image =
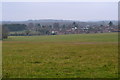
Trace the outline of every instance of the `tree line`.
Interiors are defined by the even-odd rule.
[[[103,33],[105,30],[110,31],[111,31],[115,28],[118,28],[114,26],[113,22],[110,21],[108,24],[108,26],[102,25],[104,24],[98,25],[90,26],[92,25],[80,26],[77,22],[73,22],[70,24],[62,24],[62,25],[57,22],[56,22],[51,25],[42,25],[39,23],[35,23],[37,24],[30,22],[32,23],[24,24],[4,24],[2,25],[3,29],[2,34],[2,38],[5,39],[8,37],[8,34],[12,36],[23,36],[38,35],[54,35],[59,34],[57,35],[62,34],[72,34],[87,33],[91,33],[91,32],[95,33],[99,32]],[[16,32],[13,34],[9,34],[9,32]],[[18,33],[19,31],[23,31],[22,33]],[[31,33],[34,32],[36,33]]]

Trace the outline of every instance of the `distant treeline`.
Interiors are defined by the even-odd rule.
[[[24,24],[4,24],[1,26],[8,28],[9,31],[22,31],[26,29],[26,25]]]

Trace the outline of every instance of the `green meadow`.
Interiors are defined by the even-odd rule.
[[[100,33],[96,34],[82,34],[62,35],[58,35],[38,36],[9,36],[9,38],[3,41],[2,49],[3,49],[2,53],[3,57],[3,78],[117,78],[118,76],[118,33]]]

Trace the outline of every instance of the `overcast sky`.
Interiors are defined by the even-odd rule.
[[[55,19],[72,20],[87,21],[110,20],[117,20],[118,18],[118,3],[116,2],[45,2],[47,3],[41,2],[4,2],[2,5],[2,17],[3,21],[21,21],[28,20],[33,19],[31,20],[48,19]]]

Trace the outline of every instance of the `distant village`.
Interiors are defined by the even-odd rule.
[[[118,29],[118,25],[114,25],[112,21],[108,21],[110,22],[106,25],[101,24],[99,25],[91,25],[87,24],[82,26],[80,25],[76,22],[71,22],[68,24],[62,24],[58,22],[55,22],[51,24],[44,24],[44,25],[40,23],[34,23],[30,22],[25,24],[21,23],[22,24],[15,23],[13,24],[14,23],[9,24],[11,23],[7,24],[2,24],[3,30],[3,35],[16,36],[33,36],[37,35],[35,36],[40,35],[59,35],[74,34],[81,34],[86,33],[84,34],[97,33],[102,33],[115,32],[119,32],[120,30]]]

